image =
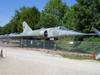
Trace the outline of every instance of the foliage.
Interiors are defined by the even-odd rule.
[[[36,7],[28,8],[30,7],[22,7],[21,9],[16,11],[15,15],[8,24],[5,25],[2,29],[1,35],[2,34],[7,34],[11,33],[22,32],[22,22],[25,21],[27,22],[32,29],[36,29],[36,25],[38,22],[40,17],[40,13]]]
[[[43,27],[47,28],[50,27],[54,27],[63,25],[62,21],[58,19],[60,18],[59,17],[51,14],[49,13],[42,13],[40,17],[40,20],[38,24],[38,27]]]
[[[77,29],[78,30],[79,30],[83,32],[91,32],[91,27],[94,26],[100,26],[100,10],[99,12],[100,8],[100,1],[98,0],[77,0],[77,4],[74,5],[74,9],[76,13],[77,17],[77,27],[76,25]]]
[[[100,26],[100,10],[99,12],[100,8],[100,0],[76,0],[77,2],[77,3],[68,9],[65,14],[63,19],[64,23],[65,26],[71,29],[82,32],[87,33],[93,32],[91,28],[93,27],[97,27]],[[83,37],[85,36],[78,36],[74,38],[74,40],[81,41],[86,37],[89,37],[87,36]]]
[[[45,5],[44,12],[53,14],[54,15],[59,16],[60,20],[64,15],[65,13],[67,8],[68,8],[66,4],[63,2],[61,1],[63,0],[49,0],[49,2]]]
[[[66,12],[63,18],[63,23],[64,21],[65,27],[66,27],[70,29],[74,30],[78,29],[76,27],[77,21],[77,17],[75,13],[75,9],[74,11],[73,7],[70,7]]]
[[[65,13],[65,12],[67,9],[68,8],[67,5],[60,0],[48,0],[50,1],[46,4],[44,9],[41,14],[39,24],[38,22],[38,27],[52,27],[64,25],[63,22],[63,20],[62,19]]]

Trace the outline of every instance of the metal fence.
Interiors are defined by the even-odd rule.
[[[22,45],[24,47],[38,48],[44,48],[56,50],[62,50],[74,52],[90,53],[96,52],[100,52],[100,42],[96,42],[86,41],[60,41],[58,40],[54,41],[50,40],[52,41],[48,40],[23,40]]]

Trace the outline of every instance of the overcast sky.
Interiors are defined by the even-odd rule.
[[[49,0],[1,0],[0,3],[0,26],[4,26],[6,24],[11,20],[12,16],[14,16],[15,12],[15,10],[17,10],[23,6],[28,6],[29,7],[36,6],[40,11],[43,10],[43,9],[45,5],[48,1]],[[74,0],[64,0],[62,1],[66,2],[67,5],[70,6],[74,4],[75,4],[76,1]]]

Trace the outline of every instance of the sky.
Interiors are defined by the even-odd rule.
[[[6,24],[11,20],[15,13],[15,11],[19,9],[24,6],[29,7],[36,6],[39,10],[39,11],[43,10],[43,9],[45,5],[49,0],[1,0],[0,3],[0,26],[4,26]],[[62,1],[67,2],[65,3],[69,6],[71,6],[77,2],[74,0],[64,0]]]

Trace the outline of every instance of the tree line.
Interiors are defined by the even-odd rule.
[[[48,3],[47,3],[42,11],[39,11],[35,6],[31,7],[23,7],[18,10],[16,10],[15,14],[10,21],[10,22],[3,27],[0,27],[0,33],[1,35],[5,34],[14,33],[18,32],[16,33],[22,32],[22,22],[25,21],[27,22],[32,29],[38,29],[42,27],[48,28],[49,27],[64,26],[70,29],[82,32],[88,33],[92,32],[91,28],[94,27],[99,27],[100,25],[100,0],[76,0],[76,2],[73,6],[69,7],[66,3],[61,0],[49,0]],[[83,37],[78,37],[78,41],[81,38]]]

